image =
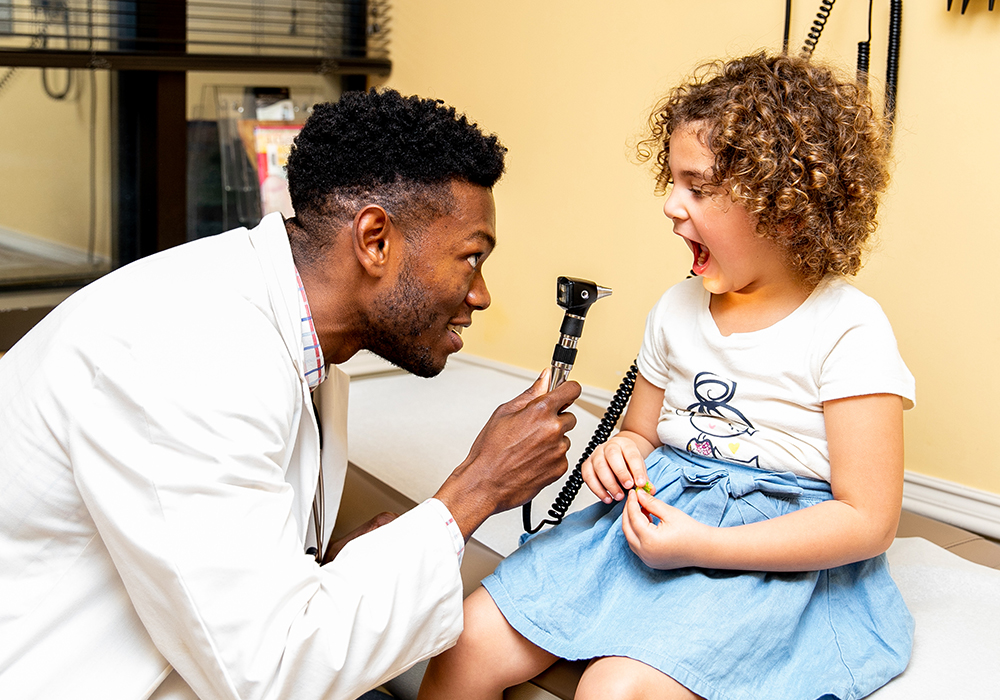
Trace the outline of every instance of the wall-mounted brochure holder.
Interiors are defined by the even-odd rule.
[[[224,228],[256,225],[263,216],[278,210],[288,218],[293,215],[284,168],[293,140],[320,97],[316,92],[308,90],[295,91],[288,88],[265,88],[216,86],[214,90],[221,163]],[[238,221],[229,221],[230,212],[235,211]]]

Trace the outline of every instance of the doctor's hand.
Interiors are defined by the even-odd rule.
[[[580,396],[581,389],[579,383],[568,381],[548,393],[549,374],[547,370],[521,395],[497,408],[474,442],[467,458],[445,482],[435,496],[448,507],[466,539],[491,515],[519,506],[532,498],[544,487],[562,476],[567,470],[566,454],[571,443],[566,435],[576,424],[576,417],[565,410]]]
[[[382,512],[347,534],[341,538],[329,542],[324,554],[321,564],[324,565],[331,562],[349,542],[355,539],[395,520],[399,514],[388,512]]]
[[[682,511],[640,490],[633,489],[628,495],[622,518],[622,529],[630,548],[647,566],[657,569],[672,569],[699,565],[698,556],[711,547],[710,540],[712,533],[718,529],[698,522]]]

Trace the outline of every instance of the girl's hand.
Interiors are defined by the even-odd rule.
[[[631,494],[623,512],[623,531],[632,550],[648,565],[655,568],[676,568],[690,566],[734,570],[771,571],[816,571],[871,558],[885,551],[891,543],[897,527],[902,497],[903,473],[903,399],[893,394],[876,394],[826,401],[823,409],[830,455],[832,499],[767,520],[722,528],[704,526],[680,511],[640,492]],[[660,520],[655,525],[643,510]]]
[[[597,447],[581,468],[582,477],[593,493],[606,504],[622,500],[629,489],[645,487],[648,483],[643,453],[634,439],[623,431]]]
[[[623,514],[622,528],[631,550],[649,567],[657,569],[673,569],[698,565],[697,557],[707,546],[707,539],[713,528],[698,522],[683,512],[636,488],[630,493]],[[660,522],[654,524],[649,515],[655,516]]]

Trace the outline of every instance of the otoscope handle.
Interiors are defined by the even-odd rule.
[[[590,306],[598,300],[611,294],[613,290],[595,284],[591,281],[560,276],[557,280],[557,303],[565,312],[560,331],[560,337],[554,349],[552,359],[549,388],[550,392],[565,382],[574,365],[577,353],[577,344],[582,334],[585,318]],[[522,515],[524,528],[527,533],[534,533],[545,524],[556,524],[561,518],[555,521],[545,520],[535,528],[531,528],[531,500],[522,505]],[[575,489],[579,490],[579,484],[575,484]]]
[[[565,382],[569,375],[570,369],[569,369],[553,364],[551,368],[549,389],[549,393]]]
[[[549,391],[553,390],[566,380],[574,365],[577,353],[577,346],[582,329],[584,318],[566,312],[564,319],[559,340],[554,348],[552,359]]]

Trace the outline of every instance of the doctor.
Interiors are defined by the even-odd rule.
[[[254,230],[239,229],[151,256],[108,275],[67,299],[0,360],[0,698],[180,699],[353,698],[454,643],[462,627],[460,561],[465,541],[489,515],[520,504],[564,472],[572,415],[563,411],[580,393],[572,381],[547,395],[541,382],[497,410],[437,496],[396,519],[382,517],[351,542],[324,543],[339,501],[346,465],[346,378],[335,366],[366,348],[420,376],[435,376],[462,346],[461,332],[490,301],[482,269],[496,242],[492,188],[503,172],[504,147],[440,102],[376,92],[347,94],[339,103],[319,106],[302,131],[288,163],[288,177],[296,218],[269,215]],[[312,408],[318,394],[321,424]]]

